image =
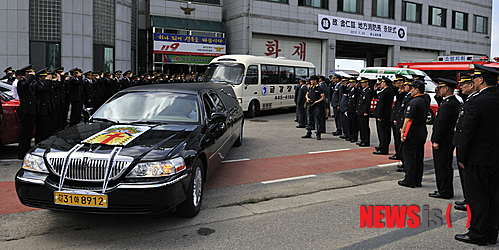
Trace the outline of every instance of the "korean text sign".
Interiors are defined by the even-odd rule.
[[[350,35],[374,38],[402,41],[407,41],[407,27],[390,24],[386,24],[368,21],[351,19],[342,17],[329,16],[318,14],[318,32],[326,32],[339,34]]]

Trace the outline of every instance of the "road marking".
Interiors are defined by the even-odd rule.
[[[268,184],[282,182],[286,181],[302,179],[316,177],[316,175],[312,174],[313,175],[309,175],[294,177],[279,179],[267,181],[260,182],[263,184]]]
[[[308,152],[308,154],[315,154],[319,153],[334,152],[343,151],[352,150],[350,149],[336,149],[334,150],[319,151],[313,152]]]
[[[377,167],[385,167],[392,166],[396,166],[402,163],[399,161],[397,162],[392,163],[384,164],[377,165]]]
[[[241,159],[231,160],[221,161],[221,163],[228,163],[232,162],[247,161],[251,159],[248,158],[243,158],[245,159]]]
[[[19,161],[23,161],[19,159],[0,159],[0,162],[10,162]]]

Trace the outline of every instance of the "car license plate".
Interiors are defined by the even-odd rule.
[[[85,207],[91,207],[108,208],[108,199],[107,195],[95,194],[82,194],[69,192],[65,192],[55,191],[54,194],[54,198],[55,204],[56,204]]]

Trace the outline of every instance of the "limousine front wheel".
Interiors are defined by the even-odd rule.
[[[201,161],[197,159],[194,164],[193,169],[192,176],[187,194],[187,199],[177,207],[176,211],[178,216],[185,217],[194,217],[199,213],[202,201],[203,191],[203,169]]]

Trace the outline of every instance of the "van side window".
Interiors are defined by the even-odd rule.
[[[309,76],[308,73],[308,68],[295,67],[295,75],[297,79],[303,78],[307,78]]]
[[[277,84],[278,82],[279,73],[278,70],[278,66],[272,65],[261,65],[262,69],[261,75],[262,79],[262,81],[261,79],[262,84]]]
[[[285,66],[279,66],[280,74],[280,79],[279,83],[288,84],[295,83],[295,78],[294,69],[293,67]]]
[[[252,65],[248,67],[246,74],[246,84],[258,84],[258,66],[256,65]]]

